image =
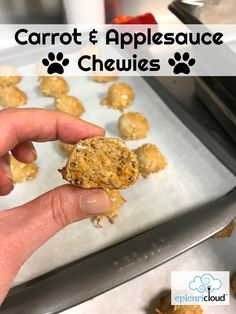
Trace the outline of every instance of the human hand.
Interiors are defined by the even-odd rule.
[[[108,211],[110,207],[110,201],[106,193],[102,190],[95,189],[85,190],[67,184],[56,188],[25,204],[0,212],[0,272],[1,276],[0,285],[0,306],[3,301],[18,271],[24,262],[28,259],[31,254],[56,233],[70,223]],[[14,188],[9,160],[9,151],[11,151],[15,158],[26,163],[32,162],[37,158],[37,154],[31,141],[40,142],[52,141],[57,139],[70,144],[76,143],[80,139],[95,136],[103,136],[105,131],[101,128],[59,111],[53,111],[42,109],[5,109],[0,111],[0,196],[9,194]]]

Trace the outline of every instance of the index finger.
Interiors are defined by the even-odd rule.
[[[44,109],[28,108],[26,109],[18,108],[16,109],[0,110],[0,156],[2,156],[12,149],[18,144],[27,141],[31,141],[42,142],[56,140],[58,139],[69,144],[75,144],[80,139],[96,136],[100,136],[104,135],[104,129],[63,112]]]

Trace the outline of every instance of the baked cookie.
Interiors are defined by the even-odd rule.
[[[203,312],[201,306],[197,305],[171,305],[171,297],[170,295],[160,299],[159,303],[156,309],[156,313],[161,314],[202,314]]]
[[[100,225],[100,221],[104,218],[107,218],[112,225],[114,223],[114,219],[118,216],[120,207],[125,203],[125,200],[119,191],[114,189],[105,189],[106,192],[110,198],[111,202],[111,210],[108,212],[104,214],[101,214],[95,217],[94,220],[97,227],[103,227]]]
[[[100,71],[102,72],[97,72],[90,78],[93,80],[99,83],[106,83],[112,81],[114,81],[118,79],[118,75],[114,72],[110,72],[109,75],[104,75],[104,71]]]
[[[233,221],[221,231],[216,234],[212,237],[213,239],[226,238],[231,236],[234,230],[235,226],[235,222]]]
[[[10,86],[0,86],[0,105],[4,107],[8,107],[13,108],[25,105],[25,104],[27,101],[27,95],[22,90],[17,87],[13,85],[8,85]]]
[[[59,148],[62,150],[68,155],[74,146],[75,145],[65,143],[60,141],[59,142]]]
[[[114,109],[118,109],[122,111],[131,105],[132,102],[134,97],[134,92],[132,88],[128,84],[124,83],[113,83],[109,88],[107,97],[101,101],[101,105],[106,105],[111,108]]]
[[[21,80],[21,77],[19,73],[14,67],[10,66],[0,66],[0,86],[5,86],[14,85],[18,84]]]
[[[114,138],[96,137],[92,137],[78,142],[70,152],[66,166],[60,170],[64,179],[71,183],[83,188],[97,188],[120,189],[124,189],[135,183],[138,177],[138,163],[136,155],[128,149],[128,148],[122,140]]]
[[[68,93],[69,91],[69,87],[67,83],[63,77],[55,76],[45,76],[39,78],[40,84],[40,89],[41,93],[45,96],[58,97],[60,97]]]
[[[10,157],[12,174],[13,174],[13,182],[15,183],[19,183],[27,181],[33,179],[36,175],[38,171],[38,166],[34,163],[30,163],[26,164],[21,162],[17,160],[11,155]]]
[[[145,144],[135,150],[136,155],[137,155],[139,166],[139,172],[145,177],[152,173],[158,172],[166,167],[167,163],[165,158],[163,154],[160,151],[155,144]]]
[[[85,110],[82,104],[79,99],[73,96],[66,95],[62,95],[62,96],[55,98],[55,100],[54,105],[56,110],[59,110],[78,117],[82,115],[82,112],[83,114]]]
[[[149,125],[147,119],[141,113],[135,112],[128,112],[121,115],[118,121],[118,127],[121,137],[126,140],[134,140],[141,139],[146,137],[149,131]]]
[[[231,282],[231,287],[233,291],[234,296],[236,297],[236,273],[234,274],[233,275],[230,282]]]

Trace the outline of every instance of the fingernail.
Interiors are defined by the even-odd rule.
[[[97,127],[103,132],[104,136],[106,133],[106,129],[102,127]]]
[[[31,149],[32,159],[33,160],[35,161],[36,160],[38,156],[36,150],[35,149]]]
[[[95,215],[107,212],[109,211],[111,206],[109,197],[105,191],[101,189],[102,190],[91,190],[82,194],[80,198],[80,206],[81,210],[85,212],[89,215]]]

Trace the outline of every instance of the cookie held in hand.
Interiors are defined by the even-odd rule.
[[[60,169],[63,178],[69,182],[82,188],[97,188],[120,189],[125,189],[136,182],[138,175],[138,161],[136,156],[133,152],[129,150],[125,143],[121,140],[116,138],[92,137],[78,142],[71,151],[69,155],[68,160],[64,168]]]
[[[100,222],[103,218],[107,218],[110,223],[114,225],[115,219],[119,214],[120,207],[126,202],[126,201],[118,190],[112,189],[105,189],[105,190],[109,197],[111,202],[111,207],[110,211],[104,214],[97,215],[94,219],[95,223],[96,226],[101,228],[102,226],[100,223]]]

